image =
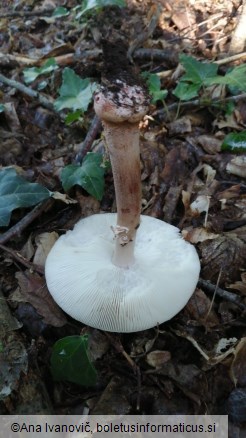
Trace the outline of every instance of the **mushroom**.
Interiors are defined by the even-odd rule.
[[[113,213],[97,214],[80,220],[71,231],[60,237],[51,250],[46,261],[45,273],[48,288],[54,299],[65,312],[75,319],[95,328],[113,332],[135,332],[150,328],[169,320],[183,308],[194,291],[199,277],[200,265],[196,250],[191,244],[182,239],[179,229],[156,218],[141,215],[141,192],[139,134],[139,122],[148,110],[148,100],[145,92],[140,85],[128,85],[126,81],[117,79],[111,88],[102,87],[95,95],[94,102],[95,112],[102,121],[106,140],[112,165],[116,196],[117,214]]]

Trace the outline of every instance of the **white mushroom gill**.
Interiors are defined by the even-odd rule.
[[[141,225],[137,234],[135,246],[135,263],[128,269],[118,267],[112,264],[112,257],[115,243],[112,237],[111,224],[116,222],[117,214],[104,214],[94,215],[78,222],[73,230],[60,237],[49,254],[46,266],[46,278],[49,289],[55,300],[66,313],[87,325],[108,331],[121,332],[132,332],[147,329],[170,319],[183,308],[193,292],[197,283],[200,266],[198,257],[194,247],[182,239],[177,228],[152,217],[141,216]]]
[[[139,130],[138,123],[146,112],[148,106],[145,94],[141,87],[130,86],[119,80],[113,87],[114,92],[103,89],[95,95],[94,105],[96,113],[102,120],[113,171],[117,208],[117,214],[105,214],[93,215],[78,222],[74,229],[58,239],[48,256],[45,269],[46,280],[50,293],[63,310],[75,319],[95,328],[116,332],[134,332],[150,328],[169,320],[183,308],[194,291],[199,277],[200,265],[198,256],[194,247],[182,239],[178,229],[155,218],[140,215],[141,209],[141,192],[139,138]]]

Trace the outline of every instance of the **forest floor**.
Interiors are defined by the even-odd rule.
[[[240,146],[221,146],[228,133],[243,133],[246,129],[246,78],[243,86],[231,88],[221,83],[210,85],[203,83],[194,98],[180,100],[173,93],[185,70],[178,61],[181,53],[205,63],[218,63],[218,75],[223,76],[246,61],[245,52],[233,58],[229,52],[231,38],[242,3],[236,0],[182,1],[127,1],[127,7],[109,6],[75,18],[74,7],[80,4],[76,0],[2,1],[0,9],[0,100],[0,162],[4,171],[10,165],[27,181],[39,183],[53,192],[60,192],[61,200],[50,198],[37,207],[14,209],[8,227],[1,227],[0,282],[0,413],[5,414],[19,413],[94,414],[229,414],[231,437],[245,436],[246,400],[246,324],[245,320],[246,298],[246,185],[245,136]],[[129,47],[128,56],[137,72],[148,72],[156,75],[163,90],[167,90],[165,99],[153,100],[147,116],[141,124],[141,162],[143,197],[143,213],[165,221],[179,227],[185,239],[195,245],[201,261],[201,274],[197,289],[187,305],[177,316],[156,328],[133,334],[108,334],[84,326],[65,315],[53,302],[46,288],[43,270],[46,255],[57,236],[72,228],[79,219],[95,213],[115,211],[113,180],[110,169],[106,172],[104,193],[100,202],[77,185],[65,197],[60,178],[61,169],[89,151],[105,152],[100,124],[95,122],[92,103],[80,119],[70,124],[63,123],[66,111],[54,111],[53,104],[62,83],[62,71],[68,67],[81,77],[100,83],[102,67],[101,39],[122,41]],[[89,335],[90,357],[97,372],[96,384],[89,387],[66,381],[55,381],[50,371],[50,360],[52,348],[56,341],[68,335]],[[34,67],[42,67],[49,57],[55,59],[58,67],[48,74],[40,74],[31,82],[25,84],[23,70]],[[66,7],[69,13],[64,17],[52,17],[53,9],[59,6]]]

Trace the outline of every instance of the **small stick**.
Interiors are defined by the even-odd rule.
[[[203,107],[207,107],[213,105],[217,103],[223,104],[223,103],[232,101],[237,102],[241,101],[246,99],[246,93],[242,93],[241,95],[231,96],[221,99],[212,99],[208,102],[206,102],[206,103],[201,100],[197,99],[192,101],[183,102],[179,101],[169,105],[167,107],[168,111],[173,110],[185,108],[191,108],[200,106]],[[153,113],[153,116],[160,115],[166,112],[165,108],[161,108],[163,109],[158,110]]]
[[[106,332],[104,332],[104,333],[111,343],[116,350],[118,352],[124,356],[128,363],[132,368],[137,378],[137,385],[138,391],[136,405],[136,410],[138,411],[140,410],[141,384],[141,372],[139,367],[127,353],[124,349],[119,339],[115,339],[110,333]]]
[[[104,333],[116,350],[116,351],[124,356],[130,366],[133,368],[134,372],[134,373],[138,374],[140,371],[138,366],[133,360],[126,352],[118,338],[117,341],[110,333],[106,332],[104,332]]]
[[[221,268],[219,273],[217,281],[215,287],[212,299],[210,305],[209,309],[205,318],[206,321],[212,309],[216,295],[218,287],[219,287],[219,284],[222,273],[222,268]]]
[[[98,132],[101,128],[101,122],[99,118],[95,115],[93,119],[90,127],[88,131],[85,139],[77,155],[76,154],[75,162],[80,164],[85,156],[91,149],[93,141],[96,139]]]
[[[226,58],[215,61],[213,62],[216,63],[217,65],[221,65],[236,61],[242,59],[246,58],[246,52],[241,52],[243,53],[240,53],[230,56]]]
[[[26,259],[19,253],[1,244],[0,245],[0,249],[1,249],[11,255],[15,260],[29,269],[37,272],[42,275],[44,274],[44,269],[42,266],[34,264]]]
[[[32,66],[42,66],[49,58],[49,56],[43,57],[37,59],[22,55],[16,54],[7,54],[0,52],[0,66],[4,67],[5,66],[9,66],[12,61],[12,64],[17,63],[17,64],[31,67]],[[59,66],[64,66],[71,65],[77,62],[81,59],[90,58],[90,59],[94,58],[97,59],[101,55],[102,51],[99,49],[92,50],[86,50],[82,51],[79,55],[72,52],[72,53],[69,52],[63,55],[58,55],[53,57]]]
[[[38,217],[40,216],[43,211],[48,211],[46,210],[50,209],[53,204],[54,200],[50,197],[49,199],[35,206],[33,210],[28,213],[16,224],[7,231],[4,234],[0,235],[0,244],[4,244],[12,238],[16,236],[20,236],[22,231],[32,222]]]
[[[160,14],[161,10],[160,6],[158,6],[154,5],[151,9],[152,9],[152,15],[150,10],[150,12],[151,16],[150,21],[146,30],[143,30],[131,44],[128,50],[127,55],[128,59],[132,62],[132,57],[136,48],[143,44],[151,35],[152,35],[156,28],[157,27]]]
[[[45,96],[38,92],[26,86],[19,82],[12,79],[7,78],[7,77],[0,73],[0,82],[1,82],[12,87],[29,96],[29,97],[36,98],[42,105],[48,109],[50,109],[54,110],[53,103],[53,98],[52,100],[45,97]]]
[[[53,14],[53,9],[47,9],[36,11],[26,11],[22,9],[21,11],[11,11],[1,12],[1,18],[4,19],[2,18],[27,17],[33,17],[38,16],[36,17],[43,16],[51,16],[52,12]]]
[[[211,283],[210,281],[204,280],[200,278],[198,282],[198,287],[205,289],[208,293],[214,294],[216,288],[216,294],[227,301],[231,302],[236,305],[244,311],[246,310],[246,305],[242,302],[241,297],[240,297],[233,293],[225,290]]]
[[[167,61],[170,65],[175,66],[178,64],[178,53],[170,50],[171,49],[162,50],[158,49],[140,48],[134,51],[133,55],[132,55],[134,59],[146,60],[159,61]]]

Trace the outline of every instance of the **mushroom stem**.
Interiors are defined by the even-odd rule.
[[[109,151],[112,166],[116,196],[117,212],[117,225],[113,229],[116,241],[115,246],[115,250],[112,261],[117,266],[127,268],[134,263],[134,250],[136,231],[140,224],[141,202],[141,180],[140,161],[139,138],[139,123],[122,122],[118,124],[106,121],[103,121],[105,137]]]

